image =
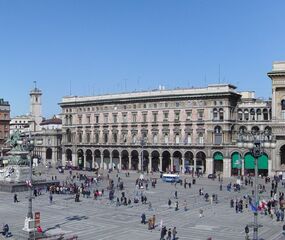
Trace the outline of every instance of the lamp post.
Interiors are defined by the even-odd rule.
[[[143,154],[144,150],[144,146],[146,143],[146,139],[144,136],[141,140],[141,151],[142,149],[141,156],[141,171],[144,172],[144,163],[143,165],[144,157],[144,152]]]
[[[19,141],[19,145],[22,145],[22,149],[27,152],[26,153],[29,161],[29,179],[27,182],[27,184],[29,189],[28,204],[28,212],[25,221],[24,231],[30,232],[33,231],[34,227],[33,221],[32,202],[32,188],[33,184],[32,179],[32,169],[33,165],[32,162],[32,158],[31,154],[34,148],[34,142],[31,138],[31,134],[30,133],[28,138],[24,139],[24,141]]]
[[[253,233],[253,240],[258,240],[258,228],[260,227],[258,224],[258,214],[257,210],[258,196],[258,158],[263,155],[265,147],[266,148],[275,148],[275,143],[273,140],[272,133],[267,130],[263,131],[260,131],[242,132],[239,134],[238,145],[239,148],[249,148],[254,158],[255,168],[254,167],[255,172],[254,191],[254,202],[255,200],[254,206],[256,209],[254,212]]]

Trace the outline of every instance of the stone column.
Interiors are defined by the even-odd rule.
[[[74,166],[78,166],[78,161],[76,152],[75,155],[73,152],[72,157],[72,165]]]
[[[104,156],[102,152],[101,155],[101,159],[100,168],[103,169],[104,169]]]
[[[170,156],[171,163],[170,164],[170,171],[173,171],[173,164],[174,160],[173,162],[173,156]]]
[[[87,155],[85,151],[83,154],[84,162],[84,167],[83,165],[84,169],[86,169],[86,165],[87,159],[86,160]]]
[[[122,157],[120,152],[119,155],[119,164],[118,169],[121,170],[122,168]]]
[[[272,160],[270,159],[268,159],[268,176],[273,176],[274,174],[274,172],[272,172]]]
[[[65,152],[62,152],[62,162],[63,166],[66,166],[66,156]]]
[[[95,168],[95,163],[96,161],[94,151],[92,154],[92,168]]]
[[[212,174],[213,172],[213,159],[211,158],[206,158],[206,174],[209,175],[207,174]]]
[[[131,166],[132,156],[130,154],[129,159],[129,166],[128,167],[130,171],[131,169],[132,164]]]
[[[159,158],[160,162],[159,163],[159,168],[161,172],[162,170],[162,163],[163,157],[161,155]]]
[[[139,170],[143,171],[142,166],[142,160],[143,162],[142,157],[142,152],[141,152],[138,157],[139,158],[138,169]]]
[[[113,162],[112,153],[110,153],[110,158],[109,169],[112,169],[113,171]]]
[[[241,175],[244,176],[245,172],[245,163],[244,159],[241,159],[242,164]]]
[[[185,169],[185,159],[186,158],[182,157],[182,169],[181,173],[183,173],[184,175]],[[180,169],[181,171],[181,167],[180,165]]]
[[[226,178],[230,177],[230,172],[231,168],[230,167],[230,160],[229,158],[225,158],[224,160],[223,158],[223,177]]]
[[[151,172],[152,170],[152,158],[150,155],[149,158],[148,171]]]
[[[194,174],[196,172],[197,162],[197,158],[195,157],[193,158],[194,164],[194,168],[193,166]]]

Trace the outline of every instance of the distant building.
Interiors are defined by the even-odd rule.
[[[16,131],[20,131],[24,136],[30,136],[35,139],[35,147],[33,153],[35,157],[41,159],[45,163],[50,163],[53,165],[61,165],[62,153],[61,146],[61,142],[62,134],[61,132],[62,122],[60,118],[54,115],[51,119],[44,119],[42,116],[42,103],[41,99],[42,95],[42,91],[36,87],[30,91],[30,114],[17,116],[11,119],[10,124],[10,134]]]
[[[10,105],[8,101],[4,101],[4,99],[0,99],[0,145],[1,151],[0,155],[3,155],[6,150],[7,150],[7,146],[5,146],[5,143],[6,141],[9,137],[10,125],[9,127],[10,117]]]
[[[10,125],[11,126],[10,133],[11,134],[15,131],[19,131],[24,134],[28,134],[29,132],[33,132],[38,131],[41,129],[40,124],[41,123],[43,119],[42,114],[42,100],[41,102],[42,91],[40,90],[35,86],[35,88],[30,91],[30,113],[26,115],[14,116],[16,117],[11,118]]]
[[[271,175],[285,168],[285,62],[276,62],[268,75],[272,80],[273,99],[264,100],[255,97],[254,92],[237,92],[235,86],[228,84],[222,84],[210,85],[204,88],[177,89],[167,90],[161,88],[153,91],[137,92],[83,97],[63,97],[61,103],[63,124],[62,128],[63,164],[69,164],[83,168],[101,168],[106,169],[110,168],[157,171],[183,171],[187,169],[198,171],[205,173],[222,173],[224,177],[240,174],[249,174],[254,173],[254,159],[249,149],[240,149],[237,144],[240,133],[259,130],[274,134],[277,146],[275,149],[264,149],[264,153],[258,158],[258,174]]]

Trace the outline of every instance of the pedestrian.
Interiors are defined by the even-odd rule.
[[[171,208],[171,200],[169,198],[168,203],[168,207]]]
[[[189,210],[187,208],[187,202],[188,201],[184,200],[184,205],[183,203],[184,207],[184,211],[185,211]]]
[[[169,228],[168,231],[167,236],[167,240],[171,240],[171,236],[172,232],[171,233],[171,228]]]
[[[51,192],[49,196],[50,203],[51,205],[53,201],[53,197]]]
[[[203,209],[201,207],[199,210],[199,216],[201,219],[204,215],[203,214]]]
[[[175,211],[178,211],[178,201],[176,201],[175,206]]]
[[[155,227],[156,217],[157,216],[153,215],[152,220],[152,229],[156,228]]]
[[[14,194],[14,203],[19,202],[17,195],[18,194]]]
[[[172,231],[173,239],[171,240],[176,240],[176,237],[177,231],[175,226]]]
[[[142,224],[146,224],[146,217],[145,213],[142,213],[141,218],[141,222]]]
[[[160,240],[164,240],[164,238],[167,232],[166,226],[163,226],[161,230],[161,235]]]
[[[179,198],[178,197],[177,189],[174,194],[175,195],[175,199]]]

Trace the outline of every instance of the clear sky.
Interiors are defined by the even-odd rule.
[[[60,112],[58,104],[63,96],[70,95],[86,95],[154,89],[163,84],[166,88],[185,87],[200,87],[208,84],[228,82],[238,86],[238,90],[256,91],[257,96],[267,98],[271,96],[271,83],[266,73],[271,70],[273,61],[285,60],[285,0],[238,0],[97,0],[50,0],[46,1],[0,0],[0,97],[11,102],[11,116],[29,113],[29,91],[33,86],[33,81],[37,81],[38,86],[43,92],[43,116],[48,117]]]

